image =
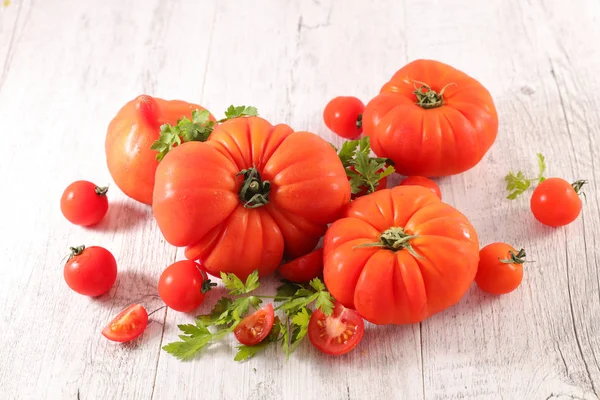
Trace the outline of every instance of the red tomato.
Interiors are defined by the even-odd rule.
[[[575,220],[581,212],[582,204],[579,194],[582,187],[587,181],[578,181],[572,184],[560,178],[550,178],[545,180],[536,187],[532,195],[530,202],[531,211],[538,221],[547,226],[556,227],[567,225]]]
[[[357,310],[362,317],[375,324],[402,324],[418,322],[457,303],[472,284],[477,271],[479,256],[479,245],[476,231],[465,216],[449,205],[444,203],[429,190],[419,186],[399,186],[392,189],[383,190],[355,200],[347,207],[342,218],[331,224],[324,238],[324,281],[332,296],[345,306]]]
[[[299,257],[313,250],[326,229],[326,225],[337,218],[350,200],[350,187],[345,170],[334,148],[320,137],[308,132],[294,132],[289,126],[282,124],[274,126],[260,117],[248,117],[229,120],[217,126],[206,142],[188,142],[178,146],[168,153],[157,168],[153,202],[153,214],[162,233],[167,241],[176,246],[186,246],[185,258],[199,261],[207,273],[219,277],[221,272],[233,273],[243,280],[256,269],[263,276],[273,273],[280,264],[284,253],[292,257]]]
[[[364,322],[361,316],[355,311],[345,307],[340,303],[336,303],[333,312],[330,316],[327,316],[318,308],[311,316],[308,328],[308,337],[313,346],[325,354],[334,355],[339,355],[347,353],[354,349],[361,342],[364,332]]]
[[[158,289],[159,295],[166,305],[174,310],[182,312],[188,312],[197,308],[204,300],[206,291],[210,290],[210,285],[204,285],[208,281],[205,275],[196,262],[188,260],[184,260],[176,262],[165,269],[159,278]]]
[[[120,342],[127,342],[137,338],[144,332],[148,324],[148,314],[145,308],[139,304],[134,304],[121,311],[102,331],[102,335],[111,341]]]
[[[382,87],[381,92],[368,103],[364,111],[362,121],[364,133],[370,137],[373,151],[380,157],[390,158],[394,161],[396,172],[408,176],[442,176],[456,174],[470,169],[479,162],[494,142],[498,131],[498,116],[491,95],[477,80],[446,64],[431,60],[416,60],[404,66]]]
[[[341,96],[333,99],[326,105],[323,115],[324,121],[327,127],[340,136],[349,139],[357,138],[362,132],[362,126],[361,119],[364,108],[364,104],[357,97]]]
[[[439,186],[432,180],[428,178],[420,176],[410,176],[401,181],[399,185],[402,186],[408,185],[411,186],[421,186],[429,189],[438,196],[441,201],[442,197],[441,192]]]
[[[270,302],[268,305],[256,311],[252,314],[246,317],[238,324],[234,330],[235,336],[240,343],[249,346],[258,344],[268,336],[274,324],[274,311],[273,306]]]
[[[475,281],[480,288],[488,293],[500,295],[508,293],[516,289],[521,283],[523,276],[523,267],[522,265],[525,261],[525,250],[517,251],[511,246],[505,243],[492,243],[481,249],[478,269]]]
[[[278,270],[282,277],[292,282],[299,283],[308,282],[317,277],[321,276],[323,271],[323,249],[321,248],[306,255],[280,266]]]
[[[71,289],[80,294],[93,297],[101,295],[107,292],[112,286],[116,280],[117,274],[117,266],[115,258],[109,251],[102,247],[94,246],[87,248],[85,246],[71,247],[71,254],[64,268],[64,278],[67,284]]]
[[[71,183],[65,190],[61,198],[61,210],[66,219],[74,224],[82,226],[90,226],[96,224],[102,220],[108,210],[107,187],[99,187],[91,182],[82,180]]]
[[[110,123],[107,132],[105,144],[106,158],[109,171],[118,187],[129,197],[146,204],[151,204],[156,170],[158,163],[156,158],[157,152],[151,149],[152,144],[160,137],[160,125],[165,124],[176,125],[179,119],[185,116],[189,118],[194,110],[204,110],[204,108],[198,105],[177,100],[170,101],[146,95],[142,95],[124,105]],[[212,114],[209,118],[214,121]]]

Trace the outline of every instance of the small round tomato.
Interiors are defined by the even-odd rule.
[[[327,127],[340,136],[349,139],[357,138],[362,132],[362,113],[365,106],[357,97],[341,96],[333,99],[326,105],[323,115],[324,121]]]
[[[94,225],[101,221],[108,209],[108,200],[106,195],[108,187],[97,187],[94,183],[87,181],[76,181],[69,185],[65,190],[61,198],[61,210],[66,219],[74,224],[82,226],[89,226]]]
[[[428,178],[420,176],[410,176],[401,181],[399,185],[402,186],[410,185],[411,186],[421,186],[429,189],[438,196],[441,201],[442,197],[441,192],[439,186],[432,180]]]
[[[117,274],[117,264],[115,258],[107,249],[98,246],[94,246],[87,248],[84,245],[76,247],[70,247],[71,253],[64,267],[64,278],[67,284],[71,289],[80,294],[93,297],[101,295],[107,292],[112,286],[116,280]]]
[[[587,181],[580,180],[570,184],[562,178],[550,178],[545,180],[536,187],[532,195],[530,202],[531,211],[537,220],[546,226],[557,227],[566,225],[574,221],[580,213],[582,207],[582,203],[579,197],[582,187]]]
[[[127,342],[137,338],[144,332],[148,324],[148,314],[145,308],[139,304],[134,304],[121,311],[102,331],[102,335],[111,341],[120,342]]]
[[[330,316],[326,316],[319,308],[311,315],[308,328],[308,336],[311,343],[319,350],[324,353],[332,355],[339,355],[347,353],[355,348],[362,339],[364,332],[364,322],[361,316],[355,311],[345,307],[340,303],[336,303],[333,312]]]
[[[351,195],[351,199],[355,199],[370,193],[370,188],[365,185],[359,187],[360,191],[357,193],[352,193]],[[373,191],[379,191],[387,188],[387,177],[383,177],[383,178],[379,180],[377,186],[375,186],[375,190]],[[347,168],[351,170],[356,171],[354,166],[351,166]],[[384,171],[384,169],[379,169],[376,173],[380,173]],[[348,179],[350,180],[350,176]]]
[[[321,248],[280,266],[278,270],[282,277],[292,282],[299,283],[308,282],[317,277],[321,276],[323,271],[323,249]]]
[[[273,306],[270,302],[268,305],[256,311],[252,314],[246,317],[238,324],[234,330],[235,336],[240,343],[249,346],[258,344],[268,336],[274,324],[274,311]]]
[[[498,295],[508,293],[516,289],[521,283],[523,276],[523,265],[526,255],[524,248],[517,252],[513,247],[505,243],[493,243],[486,246],[480,250],[480,259],[476,276],[475,281],[480,288],[489,293]]]
[[[204,301],[205,293],[210,290],[212,286],[217,285],[208,280],[205,273],[196,262],[189,260],[183,260],[174,263],[165,269],[159,278],[158,287],[158,291],[161,298],[167,306],[176,311],[185,312],[193,311]]]

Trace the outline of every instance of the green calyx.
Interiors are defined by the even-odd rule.
[[[571,185],[575,191],[578,195],[583,194],[585,197],[585,192],[584,194],[581,190],[583,186],[587,183],[587,180],[580,180],[573,182]]]
[[[70,247],[70,253],[68,259],[70,259],[81,254],[85,249],[85,245],[80,245],[82,246]]]
[[[108,186],[104,187],[95,186],[95,193],[100,196],[105,196],[108,190]]]
[[[526,257],[526,253],[525,249],[520,249],[518,253],[515,254],[513,250],[509,251],[509,258],[505,259],[499,259],[500,262],[507,264],[523,264],[526,262],[525,257]]]
[[[450,83],[442,88],[439,93],[433,90],[428,84],[421,82],[417,81],[413,81],[415,85],[415,91],[413,91],[417,98],[417,105],[418,105],[425,109],[430,109],[439,107],[444,104],[443,96],[444,92],[448,86],[452,85],[455,83]]]
[[[378,242],[372,243],[367,243],[356,247],[358,248],[363,247],[381,247],[395,252],[406,249],[410,254],[417,258],[422,258],[413,248],[410,242],[413,239],[419,238],[421,236],[408,234],[402,227],[390,227],[380,235]]]
[[[270,182],[261,180],[260,174],[256,168],[252,167],[252,168],[245,169],[239,172],[236,176],[243,176],[244,181],[239,192],[239,198],[244,204],[244,208],[255,208],[263,206],[269,203],[268,197],[270,192],[271,186]]]

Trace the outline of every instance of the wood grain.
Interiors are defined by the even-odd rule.
[[[6,148],[0,161],[1,210],[0,231],[0,319],[4,327],[0,348],[0,394],[6,399],[169,399],[173,398],[276,399],[449,399],[598,399],[600,395],[600,242],[600,205],[598,183],[600,143],[600,97],[599,2],[591,0],[499,0],[495,1],[385,0],[367,2],[267,0],[252,2],[216,1],[60,1],[15,0],[0,11],[0,121]],[[233,363],[234,339],[208,350],[196,361],[181,363],[159,349],[177,337],[177,325],[194,317],[164,309],[154,314],[149,328],[139,341],[123,346],[110,344],[98,333],[111,316],[132,302],[142,302],[150,311],[162,306],[156,295],[156,282],[163,268],[183,255],[165,242],[151,216],[151,210],[125,197],[114,184],[110,189],[111,210],[99,228],[83,229],[69,225],[60,214],[57,202],[64,187],[76,178],[110,183],[103,152],[105,128],[120,106],[140,93],[199,102],[218,115],[231,103],[256,105],[266,119],[290,124],[294,129],[314,131],[335,144],[342,143],[325,128],[321,114],[327,100],[338,95],[354,95],[368,101],[394,71],[415,58],[432,58],[447,62],[479,79],[492,93],[501,119],[497,143],[478,166],[463,174],[438,180],[446,201],[464,211],[478,230],[482,244],[501,240],[527,248],[530,260],[522,287],[503,297],[487,296],[474,286],[457,306],[414,326],[369,327],[358,350],[340,358],[324,357],[306,343],[288,362],[274,348],[246,363]],[[568,227],[553,229],[541,227],[530,215],[527,198],[505,201],[503,177],[511,168],[534,172],[536,152],[546,154],[549,175],[590,181],[581,217]],[[62,260],[70,245],[104,245],[116,255],[120,272],[117,283],[109,293],[93,301],[75,294],[62,281]],[[220,294],[212,293],[198,312],[207,311]]]

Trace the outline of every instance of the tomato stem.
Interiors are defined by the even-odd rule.
[[[525,249],[521,248],[518,253],[515,254],[515,252],[511,250],[509,251],[510,257],[507,259],[500,259],[499,257],[499,261],[506,264],[521,264],[525,263],[526,252]]]
[[[95,193],[100,196],[105,196],[108,190],[108,186],[104,187],[95,186]]]
[[[82,246],[70,247],[70,254],[68,259],[70,259],[81,254],[85,249],[85,245],[80,245]]]
[[[256,168],[252,166],[252,168],[245,169],[239,172],[236,176],[243,175],[244,181],[240,190],[239,195],[240,200],[244,203],[244,208],[255,208],[263,206],[269,203],[268,197],[270,192],[271,186],[270,182],[268,180],[262,181],[260,174]]]
[[[413,92],[417,98],[417,105],[418,105],[425,109],[430,109],[439,107],[444,104],[443,96],[444,92],[448,86],[456,84],[454,83],[450,83],[445,86],[441,89],[439,93],[433,90],[428,84],[416,80],[412,82],[415,84],[415,89]]]
[[[587,183],[587,180],[578,180],[574,182],[571,185],[575,191],[578,195],[582,194],[585,198],[585,193],[581,191],[582,187]]]
[[[362,113],[358,115],[356,122],[356,127],[358,128],[362,128],[362,121],[363,115]]]
[[[148,317],[160,310],[166,308],[167,306],[165,305],[163,306],[162,306],[152,311],[153,312],[148,313]]]
[[[388,250],[397,251],[406,249],[410,254],[417,258],[424,258],[415,251],[410,242],[413,239],[421,237],[417,235],[411,235],[405,232],[404,228],[400,227],[391,227],[382,233],[379,238],[379,242],[367,243],[357,246],[354,248],[373,247],[380,247],[388,249]]]

